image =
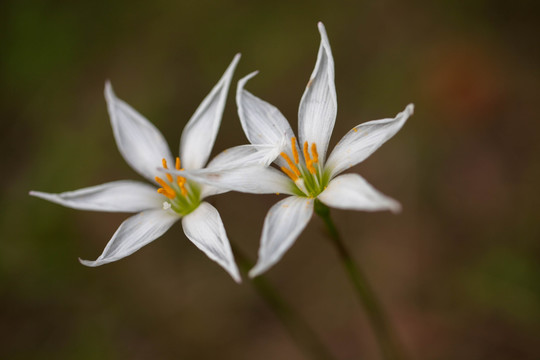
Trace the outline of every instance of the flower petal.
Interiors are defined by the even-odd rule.
[[[209,169],[215,169],[230,168],[242,166],[257,165],[262,165],[266,166],[270,165],[279,154],[275,154],[275,148],[270,146],[258,145],[241,145],[224,150],[210,161],[206,168]]]
[[[197,109],[185,127],[181,136],[180,149],[180,156],[184,168],[189,169],[198,169],[203,167],[206,163],[209,157],[215,141],[220,125],[226,101],[228,91],[234,71],[240,58],[240,54],[237,54],[221,78]]]
[[[280,201],[270,209],[265,219],[257,263],[249,272],[249,277],[255,277],[263,273],[280,260],[284,254],[292,245],[306,226],[310,219],[313,213],[313,199],[291,196]]]
[[[199,183],[198,185],[200,188],[200,198],[201,200],[206,198],[212,196],[228,192],[229,190],[227,189],[219,188],[212,186],[204,184]]]
[[[404,111],[397,114],[395,118],[390,118],[366,122],[357,126],[348,132],[338,143],[330,155],[326,165],[326,169],[330,169],[332,177],[357,164],[363,161],[379,148],[382,144],[388,140],[398,132],[404,124],[407,119],[413,114],[414,108],[414,104],[409,104]]]
[[[272,105],[255,96],[244,89],[246,82],[258,73],[254,72],[242,78],[238,83],[236,99],[238,108],[238,112],[241,123],[246,136],[251,143],[255,145],[269,145],[274,147],[276,159],[280,152],[290,148],[290,140],[294,134],[288,122],[278,109]]]
[[[68,207],[81,210],[87,210],[113,212],[141,212],[139,211],[155,208],[160,208],[163,201],[163,196],[156,192],[156,188],[147,184],[135,181],[126,180],[111,182],[96,186],[55,194],[36,191],[30,191],[30,195],[37,197]]]
[[[105,95],[113,131],[119,151],[130,166],[141,175],[152,182],[155,182],[154,177],[156,173],[156,167],[159,166],[164,158],[170,163],[172,158],[167,144],[163,136],[156,127],[134,109],[115,95],[111,85],[107,80],[105,87]]]
[[[213,169],[187,170],[183,171],[167,170],[166,172],[184,177],[198,183],[204,184],[231,191],[235,191],[247,193],[262,194],[280,193],[287,194],[294,194],[295,185],[290,179],[280,171],[273,168],[260,165],[253,165],[249,166],[226,169]],[[165,172],[163,169],[159,171]]]
[[[335,208],[368,211],[372,211],[389,210],[395,213],[401,211],[401,205],[395,200],[386,196],[374,188],[363,178],[357,174],[346,174],[337,177],[329,182],[328,186],[317,198],[328,206]]]
[[[330,138],[334,127],[337,111],[337,103],[334,79],[334,63],[332,54],[326,32],[323,24],[319,22],[318,26],[321,37],[321,41],[316,64],[301,100],[299,108],[299,124],[298,128],[300,139],[300,145],[306,141],[317,144],[319,158],[324,161]]]
[[[160,209],[156,209],[141,212],[127,219],[122,223],[106,246],[102,254],[95,261],[79,260],[82,264],[90,267],[94,267],[119,260],[131,254],[164,234],[180,217],[173,212]]]
[[[222,221],[218,212],[213,206],[203,201],[193,212],[187,215],[182,219],[182,223],[185,235],[201,250],[211,259],[216,262],[228,272],[238,284],[241,282],[240,276]]]

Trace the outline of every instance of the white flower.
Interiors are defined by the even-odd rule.
[[[214,161],[221,162],[222,168],[186,172],[186,177],[231,190],[253,193],[281,193],[293,195],[280,201],[271,208],[265,219],[257,264],[250,272],[251,277],[261,274],[277,262],[292,245],[309,221],[313,213],[315,198],[330,207],[369,211],[388,210],[398,212],[401,204],[379,192],[358,174],[339,174],[364,160],[395,134],[413,112],[413,104],[409,105],[394,118],[372,121],[357,125],[342,138],[325,162],[328,144],[335,122],[337,106],[334,78],[334,66],[332,54],[324,26],[318,23],[321,41],[316,64],[299,106],[299,144],[285,117],[275,107],[244,90],[245,83],[257,73],[252,73],[239,81],[236,95],[239,116],[245,133],[252,145],[233,148],[218,156]],[[272,156],[282,171],[259,165]],[[242,163],[250,165],[239,168],[234,167]],[[244,161],[238,160],[243,155]]]
[[[168,168],[169,164],[178,170],[182,168],[194,170],[203,168],[209,157],[220,125],[228,91],[233,74],[240,57],[236,55],[220,80],[197,109],[183,130],[180,143],[179,156],[174,160],[163,136],[156,127],[125,102],[116,97],[111,86],[107,81],[105,88],[105,95],[115,139],[120,152],[128,164],[137,172],[150,181],[152,185],[136,181],[117,181],[78,190],[56,194],[31,191],[30,194],[75,209],[115,212],[125,212],[138,213],[123,222],[113,236],[98,259],[94,261],[80,260],[83,265],[94,267],[118,260],[131,254],[164,234],[177,220],[182,219],[182,224],[185,235],[202,251],[226,270],[237,283],[241,280],[222,221],[217,210],[202,199],[224,191],[177,176],[162,176],[157,167]],[[161,186],[158,190],[156,184]]]

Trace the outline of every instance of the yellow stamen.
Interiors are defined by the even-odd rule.
[[[307,163],[311,160],[310,157],[308,149],[308,144],[307,140],[304,144],[303,148],[303,152],[306,163]]]
[[[309,171],[311,174],[315,174],[316,172],[316,170],[313,165],[313,161],[310,159],[306,162],[306,166]]]
[[[298,176],[287,168],[285,167],[281,167],[281,170],[286,174],[294,181],[295,181],[300,177]]]
[[[308,148],[308,144],[307,140],[304,144],[303,148],[303,152],[306,162],[306,166],[309,171],[311,174],[315,174],[316,171],[313,165],[313,161],[310,156],[309,153]],[[317,157],[318,159],[318,154]]]
[[[291,138],[292,151],[294,160],[297,165],[299,162],[299,157],[296,145],[296,138],[294,137]]]
[[[181,194],[185,197],[187,194],[188,193],[186,188],[185,187],[185,180],[184,178],[181,179],[184,179],[184,181],[180,184],[179,184],[181,192]]]
[[[299,170],[286,153],[282,152],[280,155],[285,159],[289,166],[296,176],[298,178],[301,174]]]
[[[168,185],[165,181],[158,177],[155,177],[155,179],[162,187],[167,193],[169,195],[173,196],[173,198],[176,197],[176,193],[174,189]],[[158,191],[159,193],[159,190]]]
[[[169,199],[173,199],[175,198],[175,194],[171,194],[166,191],[165,189],[161,188],[160,188],[156,191],[159,193],[169,198]]]
[[[177,176],[177,182],[180,187],[183,186],[186,181],[187,180],[183,177],[179,176]]]
[[[182,195],[185,196],[187,195],[187,191],[185,187],[186,180],[184,177],[178,176],[177,175],[176,181],[177,179],[177,183],[180,188]],[[182,169],[181,168],[181,162],[179,157],[176,157],[175,168],[179,171],[184,170]]]
[[[313,143],[311,147],[311,150],[313,158],[313,163],[318,163],[318,155],[317,148],[315,143]]]
[[[162,164],[164,169],[168,169],[167,162],[165,158],[162,159]],[[172,182],[173,180],[173,179],[171,175],[167,173],[166,175],[169,182]]]

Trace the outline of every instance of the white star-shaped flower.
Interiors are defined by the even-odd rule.
[[[237,283],[241,280],[221,218],[217,210],[203,199],[209,196],[224,192],[225,190],[188,180],[181,176],[164,175],[158,171],[157,167],[194,170],[203,168],[209,158],[221,121],[228,91],[235,68],[240,58],[240,54],[236,55],[220,80],[197,109],[183,130],[180,143],[179,156],[174,160],[163,136],[157,128],[125,102],[116,97],[111,86],[107,81],[105,88],[105,96],[115,139],[120,152],[128,164],[137,172],[153,184],[127,180],[117,181],[78,190],[56,194],[33,191],[29,194],[75,209],[113,212],[128,212],[137,214],[130,217],[121,224],[96,261],[80,260],[83,265],[95,267],[124,258],[161,236],[178,220],[182,218],[182,224],[185,235],[202,251],[226,270]]]
[[[276,107],[256,97],[244,89],[246,82],[257,73],[252,73],[239,81],[236,98],[242,127],[251,144],[232,148],[217,156],[215,160],[221,162],[222,168],[187,172],[185,176],[204,183],[232,190],[251,193],[279,193],[293,195],[280,201],[269,210],[264,223],[258,261],[249,274],[253,277],[259,275],[278,262],[304,229],[312,216],[315,198],[329,207],[368,211],[389,210],[395,212],[400,211],[400,204],[376,190],[361,175],[340,173],[363,161],[398,131],[413,112],[413,104],[409,105],[395,117],[367,122],[354,127],[340,140],[326,160],[326,154],[337,112],[337,104],[334,80],[334,63],[324,24],[318,23],[321,41],[316,64],[300,103],[299,110],[299,139],[298,143],[289,123]],[[269,163],[273,160],[281,170],[260,165]]]

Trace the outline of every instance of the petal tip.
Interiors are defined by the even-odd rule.
[[[252,279],[260,275],[261,273],[261,271],[255,268],[254,268],[249,271],[248,276]]]
[[[407,105],[406,109],[405,109],[409,116],[413,114],[414,114],[414,107],[415,107],[413,103],[411,103]]]
[[[240,284],[242,283],[242,279],[237,269],[235,269],[234,273],[230,273],[230,274],[235,282],[238,284]]]
[[[242,88],[246,82],[258,74],[260,72],[257,70],[255,71],[254,71],[245,76],[238,81],[240,89],[241,88]]]
[[[78,261],[83,265],[89,267],[95,267],[99,265],[100,264],[95,264],[98,262],[96,261],[92,261],[86,260],[79,258],[78,257]]]
[[[389,205],[389,210],[394,214],[398,214],[402,212],[402,208],[401,204],[397,201],[393,200]]]
[[[258,262],[257,263],[248,273],[248,276],[252,279],[257,277],[261,275],[266,271],[267,271],[271,264],[265,264]]]
[[[106,96],[109,95],[114,94],[111,82],[108,78],[105,82],[104,91]]]

